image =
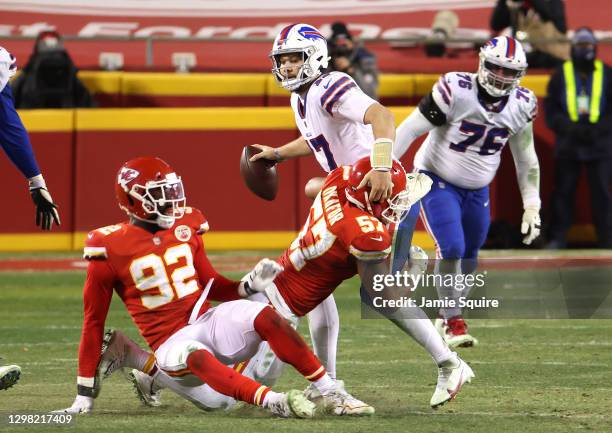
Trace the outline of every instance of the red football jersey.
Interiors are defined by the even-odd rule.
[[[336,169],[329,174],[319,195],[311,206],[308,218],[298,236],[279,260],[285,270],[275,279],[275,283],[287,304],[296,315],[303,316],[313,309],[330,295],[341,282],[357,274],[357,260],[384,260],[390,253],[392,240],[388,230],[377,218],[349,204],[344,193],[347,183],[350,166],[344,166]]]
[[[201,234],[208,230],[208,223],[200,211],[187,207],[185,215],[170,228],[152,233],[142,228],[126,222],[97,229],[88,234],[83,255],[89,262],[84,290],[84,322],[79,353],[79,376],[87,378],[94,376],[99,357],[104,328],[104,324],[114,289],[126,306],[131,317],[151,349],[155,350],[169,337],[187,324],[193,309],[210,279],[215,278],[207,299],[225,301],[239,298],[237,291],[238,283],[227,279],[217,273],[212,267],[206,256]],[[211,306],[206,301],[200,309],[198,316]]]

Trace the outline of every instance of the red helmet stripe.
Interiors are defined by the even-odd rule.
[[[287,26],[281,31],[280,36],[278,42],[278,47],[280,47],[284,42],[287,38],[289,32],[295,25],[296,24],[292,24]]]
[[[516,47],[515,40],[511,37],[506,37],[507,41],[506,57],[510,58],[514,58]]]

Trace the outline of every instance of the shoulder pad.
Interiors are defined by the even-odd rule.
[[[516,98],[519,103],[521,113],[523,114],[527,122],[531,121],[537,117],[538,110],[537,97],[532,91],[524,87],[517,86],[513,93],[512,97]]]
[[[88,233],[85,243],[83,254],[83,258],[90,260],[103,260],[108,257],[107,246],[107,237],[112,234],[122,229],[122,225],[111,225],[99,228]]]
[[[185,214],[181,220],[177,221],[177,224],[183,224],[188,226],[194,230],[198,234],[202,234],[209,231],[209,224],[207,220],[203,214],[199,209],[191,207],[185,207]]]
[[[320,103],[322,108],[330,114],[333,114],[333,107],[341,98],[344,95],[351,89],[358,88],[353,79],[347,74],[338,72],[334,72],[329,75],[329,79],[321,81],[321,90]]]
[[[351,206],[344,206],[345,215],[337,230],[338,235],[347,248],[349,253],[359,260],[368,260],[377,261],[385,259],[391,251],[391,237],[383,224],[371,215]]]

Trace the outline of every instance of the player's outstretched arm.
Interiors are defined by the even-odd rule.
[[[252,144],[255,147],[263,151],[251,157],[250,161],[252,162],[263,158],[273,161],[281,162],[285,160],[302,156],[311,155],[312,150],[304,138],[300,136],[300,137],[282,146],[276,148],[258,144]]]
[[[401,122],[396,131],[396,142],[394,148],[394,157],[399,160],[406,153],[413,142],[422,135],[434,129],[437,126],[424,116],[419,107],[413,110],[409,116]]]
[[[254,268],[241,279],[240,285],[238,288],[238,292],[243,298],[259,292],[264,292],[267,287],[271,284],[279,273],[283,271],[283,267],[275,261],[267,258],[264,258],[258,262]]]
[[[533,122],[528,122],[525,127],[514,135],[509,140],[509,144],[513,157],[516,169],[518,183],[522,198],[524,210],[521,227],[522,234],[526,235],[522,241],[527,245],[531,244],[539,235],[541,223],[539,213],[541,205],[540,192],[540,171],[538,158],[535,149],[533,134]]]
[[[105,320],[108,313],[113,291],[114,280],[114,273],[105,259],[91,260],[88,266],[83,298],[84,304],[84,318],[81,338],[79,347],[78,362],[77,395],[73,403],[70,407],[56,411],[56,413],[64,413],[79,414],[92,412],[94,405],[94,401],[99,391],[99,380],[96,376],[97,367],[100,360]]]
[[[50,230],[53,222],[59,225],[60,221],[56,206],[53,202],[47,189],[39,168],[26,130],[15,108],[12,92],[8,82],[10,78],[14,76],[17,70],[16,59],[2,47],[0,49],[0,144],[8,157],[29,181],[29,188],[36,207],[36,224],[44,230]]]

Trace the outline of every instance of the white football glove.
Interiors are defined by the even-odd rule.
[[[523,244],[530,245],[540,234],[540,230],[541,222],[539,214],[539,209],[533,208],[526,208],[522,217],[521,232],[522,234],[526,235],[523,239]]]
[[[90,397],[79,395],[77,395],[72,405],[65,409],[56,410],[51,412],[57,414],[84,414],[89,413],[93,411],[94,399]]]
[[[265,258],[258,262],[256,266],[247,274],[241,279],[241,283],[238,289],[239,294],[243,297],[246,297],[258,292],[263,292],[273,281],[279,273],[283,271],[283,267],[275,261]]]
[[[412,205],[417,202],[429,192],[433,183],[432,179],[424,173],[408,173],[406,177],[407,183],[406,188],[408,192],[408,198],[410,205]]]

